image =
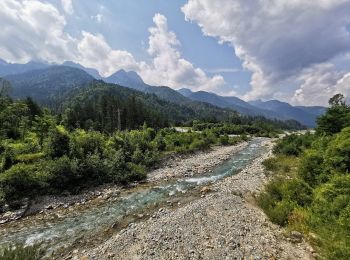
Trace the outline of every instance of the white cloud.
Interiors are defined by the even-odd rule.
[[[133,56],[129,52],[120,50],[115,50],[110,47],[103,36],[101,34],[95,35],[89,32],[83,31],[82,34],[82,38],[79,42],[77,46],[78,51],[79,55],[75,59],[75,61],[87,67],[97,68],[100,72],[102,76],[107,76],[113,73],[117,70],[121,69],[132,70],[139,70],[139,64],[135,60]]]
[[[194,90],[213,90],[225,84],[225,82],[222,76],[216,75],[213,77],[208,77],[202,69],[196,68],[188,61],[182,57],[178,48],[180,44],[174,32],[168,30],[168,26],[166,17],[160,14],[156,14],[153,19],[155,26],[149,29],[150,32],[148,52],[153,58],[152,64],[141,67],[140,73],[147,83],[152,84],[169,86],[175,88],[188,87]]]
[[[272,0],[264,1],[242,0],[189,0],[182,8],[186,19],[198,23],[205,35],[215,37],[221,42],[227,42],[233,46],[236,55],[242,60],[244,67],[253,72],[251,83],[252,89],[244,98],[251,99],[262,97],[270,98],[278,91],[282,91],[286,80],[297,79],[304,73],[306,68],[311,68],[316,64],[321,64],[329,62],[333,59],[350,51],[350,37],[346,27],[349,23],[350,0],[324,0],[316,1],[294,0]]]
[[[55,61],[60,62],[75,55],[75,39],[63,31],[66,24],[65,17],[61,15],[57,9],[53,5],[34,0],[30,1],[25,1],[2,0],[0,3],[0,23],[2,27],[0,37],[0,53],[1,57],[9,61],[18,62],[26,62],[30,60],[43,60],[51,62]]]
[[[73,4],[72,0],[61,0],[61,2],[63,9],[67,14],[72,15],[74,12]]]
[[[56,7],[51,4],[35,0],[1,0],[0,5],[0,22],[2,29],[0,36],[0,57],[8,61],[24,63],[33,60],[40,60],[58,63],[68,60],[82,64],[83,66],[96,68],[102,76],[107,76],[120,69],[134,70],[141,74],[147,83],[158,85],[166,85],[174,88],[187,87],[194,89],[203,89],[214,90],[225,83],[223,76],[208,77],[202,69],[196,67],[183,57],[178,49],[180,43],[174,33],[169,31],[166,17],[157,13],[153,19],[155,26],[149,29],[150,34],[148,52],[152,59],[150,63],[135,60],[132,54],[127,51],[113,49],[107,42],[103,35],[84,31],[79,35],[74,37],[65,32],[66,20],[65,16],[60,13]],[[73,13],[73,6],[71,1],[61,1],[66,13]],[[101,5],[100,12],[104,9]]]
[[[338,93],[343,93],[345,96],[350,97],[350,74],[343,71],[339,71],[335,68],[333,64],[327,63],[325,64],[319,64],[312,67],[304,70],[301,74],[299,78],[302,83],[299,88],[295,92],[292,101],[294,104],[323,105],[327,105],[329,98]]]

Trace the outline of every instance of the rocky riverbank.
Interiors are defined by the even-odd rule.
[[[267,180],[261,162],[271,156],[272,142],[268,141],[264,144],[269,146],[269,152],[256,159],[247,167],[239,173],[202,190],[205,194],[201,198],[181,207],[173,209],[161,209],[150,218],[142,222],[130,225],[113,236],[104,243],[94,248],[75,251],[67,257],[75,259],[244,259],[313,259],[313,249],[303,241],[302,235],[295,232],[289,233],[270,222],[261,210],[254,205],[253,195],[261,189]]]
[[[38,213],[46,215],[55,214],[57,210],[60,215],[65,214],[66,211],[73,211],[75,207],[94,205],[97,203],[102,203],[107,200],[116,198],[123,187],[112,185],[106,185],[89,189],[76,195],[72,195],[68,193],[55,196],[42,196],[31,201],[27,200],[23,202],[21,208],[15,211],[7,211],[0,214],[0,225],[12,221],[20,219],[23,217],[30,216]],[[209,171],[217,165],[231,157],[234,153],[239,151],[247,145],[247,142],[231,146],[214,146],[209,150],[196,152],[192,154],[174,155],[162,161],[158,168],[149,172],[147,182],[153,183],[168,179],[184,176],[191,176]]]
[[[171,159],[164,162],[160,168],[152,171],[148,175],[148,182],[156,182],[181,177],[188,177],[193,176],[207,172],[212,170],[216,166],[220,164],[230,158],[235,153],[245,148],[248,144],[246,141],[237,145],[229,146],[216,146],[207,151],[202,151],[187,155],[182,155],[175,156]]]

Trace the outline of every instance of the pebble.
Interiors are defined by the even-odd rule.
[[[259,190],[267,180],[261,162],[271,155],[271,151],[256,159],[242,171],[236,175],[225,179],[207,187],[216,192],[201,194],[202,199],[193,201],[183,206],[180,202],[177,203],[179,207],[169,212],[161,208],[152,217],[144,221],[138,230],[135,230],[133,238],[127,231],[112,237],[103,244],[88,250],[88,254],[97,255],[105,248],[112,248],[116,259],[254,259],[310,259],[310,250],[282,239],[283,230],[268,221],[262,211],[246,201],[245,196]],[[98,259],[106,259],[109,255],[101,255]],[[138,247],[141,250],[133,250]],[[195,167],[192,172],[196,172]]]

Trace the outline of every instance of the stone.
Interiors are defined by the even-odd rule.
[[[207,186],[203,186],[205,187],[201,188],[200,192],[203,193],[207,193],[211,191],[211,189]]]

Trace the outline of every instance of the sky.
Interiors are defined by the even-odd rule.
[[[176,89],[187,87],[194,91],[203,90],[226,96],[234,95],[245,100],[264,99],[277,99],[297,105],[326,105],[329,98],[337,92],[350,97],[350,0],[320,0],[316,1],[294,0],[119,0],[112,1],[107,0],[0,0],[0,23],[2,27],[0,35],[0,58],[13,63],[25,63],[31,61],[43,61],[53,63],[60,63],[69,60],[98,70],[102,76],[108,76],[121,69],[133,70],[140,74],[146,83],[153,85],[165,85]]]

